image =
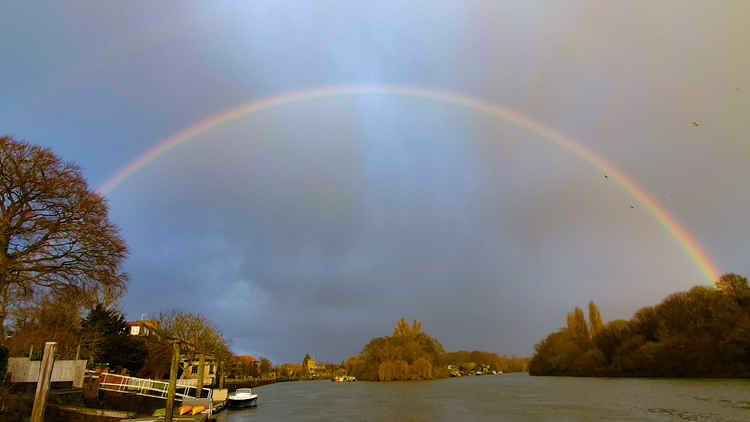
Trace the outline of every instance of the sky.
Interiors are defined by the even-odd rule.
[[[415,318],[449,350],[478,349],[504,354],[531,355],[535,343],[564,324],[565,313],[594,299],[606,320],[630,317],[637,308],[657,303],[668,294],[710,281],[680,244],[640,202],[589,161],[510,120],[446,102],[380,92],[300,100],[245,115],[213,127],[161,155],[105,193],[112,218],[131,249],[123,269],[130,274],[129,290],[119,305],[129,319],[151,318],[170,307],[203,314],[223,331],[235,353],[269,357],[273,362],[300,361],[306,352],[323,361],[340,361],[359,352],[371,337],[389,335],[399,317]],[[750,6],[743,0],[716,2],[675,0],[618,2],[582,1],[255,1],[3,2],[0,6],[0,133],[51,148],[56,154],[81,166],[93,189],[161,141],[211,115],[282,94],[342,85],[390,85],[451,92],[503,106],[561,133],[608,161],[652,196],[688,232],[720,271],[749,275],[747,211],[750,207],[750,54]]]

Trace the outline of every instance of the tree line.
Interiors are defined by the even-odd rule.
[[[674,293],[655,306],[647,306],[637,311],[630,320],[614,320],[604,325],[595,303],[589,302],[588,322],[580,307],[568,314],[566,326],[548,336],[537,345],[528,370],[532,375],[602,376],[693,377],[750,377],[750,290],[747,279],[736,274],[725,274],[717,281],[715,287],[697,286],[687,291]]]
[[[527,372],[530,358],[525,358],[513,356],[509,357],[505,355],[501,356],[495,353],[478,351],[458,351],[456,352],[448,352],[443,355],[441,359],[442,366],[452,365],[462,369],[471,370],[483,366],[492,371],[507,373],[518,372]]]
[[[391,336],[373,338],[363,349],[359,355],[353,356],[344,361],[341,365],[348,374],[362,380],[385,381],[427,380],[449,376],[448,365],[463,365],[467,366],[488,365],[492,370],[508,372],[525,371],[528,364],[528,359],[513,357],[509,358],[492,353],[477,351],[462,351],[446,353],[438,340],[423,332],[421,322],[414,320],[411,325],[402,317],[398,322]]]
[[[114,371],[126,369],[129,374],[152,378],[167,378],[172,351],[172,342],[179,341],[183,344],[184,356],[190,358],[202,353],[210,355],[218,360],[227,360],[230,355],[229,343],[212,323],[201,315],[177,310],[162,311],[152,322],[151,334],[147,336],[130,336],[124,315],[114,304],[109,307],[99,304],[87,309],[70,296],[54,293],[27,302],[13,309],[8,327],[9,336],[5,341],[11,356],[28,356],[32,359],[40,359],[43,345],[48,341],[54,341],[58,343],[56,355],[58,359],[72,359],[77,357],[88,360],[92,367],[102,366]]]

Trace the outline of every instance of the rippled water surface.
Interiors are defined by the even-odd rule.
[[[525,374],[511,374],[500,376],[469,377],[416,383],[334,383],[327,381],[283,383],[259,387],[260,401],[258,409],[228,410],[219,413],[219,422],[319,420],[366,421],[582,421],[610,420],[629,421],[643,420],[666,421],[750,421],[750,380],[624,379],[606,379],[551,377],[531,377]]]

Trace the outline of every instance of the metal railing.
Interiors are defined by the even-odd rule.
[[[138,378],[110,373],[102,373],[88,372],[100,378],[99,385],[100,390],[134,394],[150,397],[166,399],[170,382],[158,380]],[[190,385],[180,384],[180,380],[177,380],[175,395],[175,399],[181,401],[187,398],[194,398],[195,394],[196,386]],[[211,398],[213,391],[209,388],[202,388],[206,397]]]

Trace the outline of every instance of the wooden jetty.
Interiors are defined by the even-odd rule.
[[[186,415],[182,416],[173,416],[172,420],[176,422],[205,422],[208,420],[208,416],[204,414],[197,414],[199,415],[191,416]],[[122,422],[165,422],[165,416],[158,416],[156,417],[150,417],[127,419],[122,419]]]

